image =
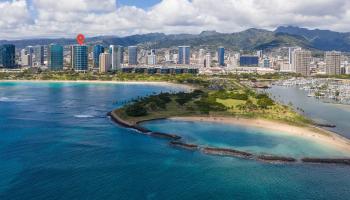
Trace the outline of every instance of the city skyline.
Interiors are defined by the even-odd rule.
[[[348,27],[350,12],[348,8],[350,3],[342,0],[315,0],[306,2],[299,0],[287,3],[281,0],[258,1],[228,0],[222,1],[219,5],[212,0],[154,0],[150,1],[124,0],[106,0],[102,1],[92,0],[63,0],[58,3],[52,0],[6,0],[0,2],[0,25],[0,39],[50,38],[55,37],[72,37],[78,33],[83,32],[89,37],[99,35],[115,35],[122,36],[155,32],[170,33],[197,33],[203,30],[215,30],[226,33],[241,31],[252,27],[272,30],[281,25],[291,25],[312,28],[326,29],[344,32],[350,31]],[[275,5],[272,9],[270,5]]]

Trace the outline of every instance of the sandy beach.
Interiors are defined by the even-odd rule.
[[[212,122],[251,127],[260,128],[271,131],[275,134],[287,135],[292,136],[300,137],[314,142],[334,148],[350,155],[350,140],[337,134],[333,132],[329,131],[316,127],[311,126],[309,127],[302,127],[294,126],[286,124],[279,122],[271,121],[260,119],[244,119],[240,118],[218,117],[175,117],[169,119],[173,120],[186,121],[191,121]]]

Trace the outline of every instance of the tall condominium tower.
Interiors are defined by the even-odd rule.
[[[84,45],[76,45],[72,46],[72,68],[76,71],[87,71],[88,69],[88,47]]]
[[[99,56],[99,69],[100,73],[105,73],[110,71],[111,69],[111,54],[107,53],[101,53]]]
[[[311,51],[302,50],[298,49],[299,50],[294,50],[292,54],[292,70],[295,72],[304,76],[306,76],[310,75],[310,65],[312,58]]]
[[[225,51],[224,47],[219,47],[218,50],[218,62],[219,66],[225,66]]]
[[[123,64],[124,60],[124,47],[119,45],[110,45],[109,51],[111,62],[112,71],[116,71],[121,68],[121,64]]]
[[[63,70],[63,46],[55,44],[52,44],[48,46],[48,66],[50,70],[57,71]]]
[[[212,59],[211,58],[211,54],[209,53],[207,53],[205,57],[205,61],[203,62],[205,62],[205,66],[206,68],[210,68],[211,66]]]
[[[239,62],[240,66],[249,67],[258,67],[259,63],[259,57],[254,55],[241,55],[239,59]]]
[[[196,64],[204,65],[205,55],[205,50],[204,49],[200,49],[198,52],[198,63]]]
[[[22,49],[20,53],[21,62],[21,66],[25,67],[32,66],[32,54],[28,53],[28,50],[26,49]]]
[[[99,68],[100,54],[102,54],[104,51],[104,47],[101,45],[95,45],[93,48],[93,67],[95,68]]]
[[[9,44],[5,44],[0,46],[0,67],[8,68],[12,68],[16,67],[15,56],[15,45]]]
[[[157,63],[157,57],[155,53],[156,52],[152,50],[150,54],[148,55],[147,56],[147,64],[150,65],[156,65]]]
[[[32,61],[32,65],[36,67],[39,67],[44,65],[44,46],[39,45],[37,46],[31,47],[33,48]]]
[[[299,47],[289,47],[288,50],[288,56],[289,64],[292,65],[293,59],[293,52],[296,50],[301,50],[301,48]]]
[[[178,64],[185,64],[189,65],[190,63],[190,46],[179,46],[178,49]]]
[[[137,52],[137,47],[135,46],[129,46],[128,49],[129,65],[136,65],[138,64],[137,57],[138,57]]]
[[[333,51],[329,52],[327,52],[325,53],[326,69],[326,73],[330,75],[338,75],[340,74],[341,58],[341,52]]]

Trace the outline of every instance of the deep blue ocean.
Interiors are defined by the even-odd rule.
[[[106,113],[120,106],[125,102],[133,98],[163,91],[175,91],[185,89],[166,85],[126,84],[42,83],[0,83],[0,200],[37,200],[60,199],[64,200],[91,199],[113,200],[118,199],[280,199],[288,200],[293,199],[350,199],[350,167],[335,165],[270,164],[235,158],[210,156],[195,152],[171,148],[166,141],[141,135],[134,131],[117,126],[106,117]],[[186,139],[205,145],[228,146],[258,152],[277,153],[281,152],[297,156],[318,154],[322,155],[332,155],[337,153],[330,149],[323,149],[318,145],[292,138],[279,137],[261,130],[212,123],[186,122],[165,120],[148,123],[144,125],[160,131],[182,134]]]

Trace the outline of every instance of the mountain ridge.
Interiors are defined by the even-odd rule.
[[[98,36],[85,39],[88,44],[99,44],[108,45],[110,44],[126,46],[139,45],[148,48],[174,48],[181,45],[189,45],[196,49],[203,48],[215,49],[219,46],[234,50],[269,50],[280,47],[297,46],[309,49],[325,51],[334,50],[350,52],[350,33],[343,33],[327,30],[314,29],[314,30],[292,26],[280,26],[275,31],[271,31],[262,29],[252,28],[240,32],[228,33],[221,33],[214,31],[204,31],[198,34],[175,34],[153,33],[133,35],[124,37],[110,36]],[[51,39],[30,39],[10,41],[4,40],[0,40],[0,44],[10,43],[15,44],[17,48],[24,48],[25,46],[46,45],[53,43],[64,45],[70,45],[76,43],[75,39],[63,38]]]

